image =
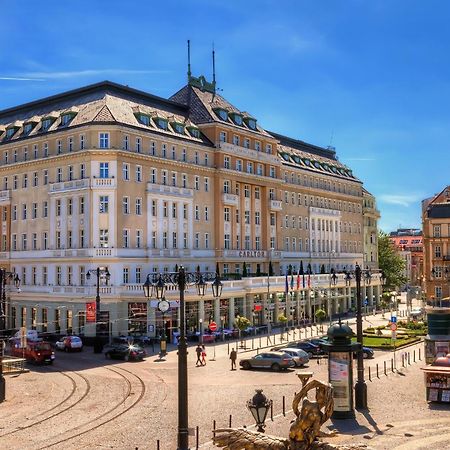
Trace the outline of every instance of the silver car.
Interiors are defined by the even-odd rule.
[[[309,357],[307,353],[303,350],[295,348],[291,348],[287,347],[289,348],[284,348],[279,351],[287,354],[292,357],[297,367],[301,367],[308,363],[309,361]]]
[[[269,351],[271,352],[261,353],[247,359],[243,359],[240,361],[240,365],[243,369],[262,368],[270,369],[274,371],[278,371],[282,369],[286,370],[287,369],[296,365],[292,357],[286,353],[274,351]]]

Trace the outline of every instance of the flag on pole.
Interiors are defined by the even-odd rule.
[[[291,290],[293,290],[294,286],[294,277],[292,271],[291,273],[290,286]]]
[[[301,289],[300,288],[300,269],[297,273],[297,290]]]

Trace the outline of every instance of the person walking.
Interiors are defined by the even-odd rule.
[[[202,362],[201,358],[202,354],[202,348],[199,343],[196,348],[197,359],[196,363],[196,367],[200,366],[198,365],[203,365]]]
[[[231,371],[236,370],[236,367],[237,353],[233,347],[230,353],[230,357],[229,357],[231,361]]]
[[[206,352],[205,347],[206,346],[202,345],[201,352],[201,366],[206,365]]]

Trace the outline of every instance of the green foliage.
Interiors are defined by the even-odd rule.
[[[385,287],[389,289],[394,289],[403,285],[409,280],[404,276],[403,271],[405,267],[405,262],[402,257],[398,255],[394,246],[386,233],[380,231],[378,239],[379,267],[386,279]]]
[[[282,323],[286,323],[288,320],[285,315],[281,314],[280,314],[277,319],[278,319],[278,322]]]
[[[245,330],[247,328],[251,325],[250,320],[243,316],[237,316],[235,320],[235,326],[241,331]]]
[[[316,320],[317,319],[320,323],[324,318],[325,320],[326,314],[325,310],[321,309],[317,309],[315,313]]]

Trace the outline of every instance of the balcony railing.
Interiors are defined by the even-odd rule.
[[[269,208],[274,211],[281,211],[282,209],[282,201],[278,200],[269,200]]]
[[[77,190],[89,188],[90,184],[90,179],[86,179],[74,180],[63,182],[51,183],[49,186],[49,193],[59,193],[61,192]]]
[[[10,190],[4,190],[0,191],[0,202],[5,202],[10,201],[11,197],[11,193]]]
[[[147,183],[147,192],[155,194],[160,194],[166,196],[170,196],[188,198],[193,198],[193,189],[184,188],[173,186],[156,184],[152,183]]]
[[[256,161],[262,161],[277,165],[281,164],[277,156],[262,151],[258,151],[229,143],[223,142],[219,142],[219,148],[227,152],[229,152],[241,157]]]

